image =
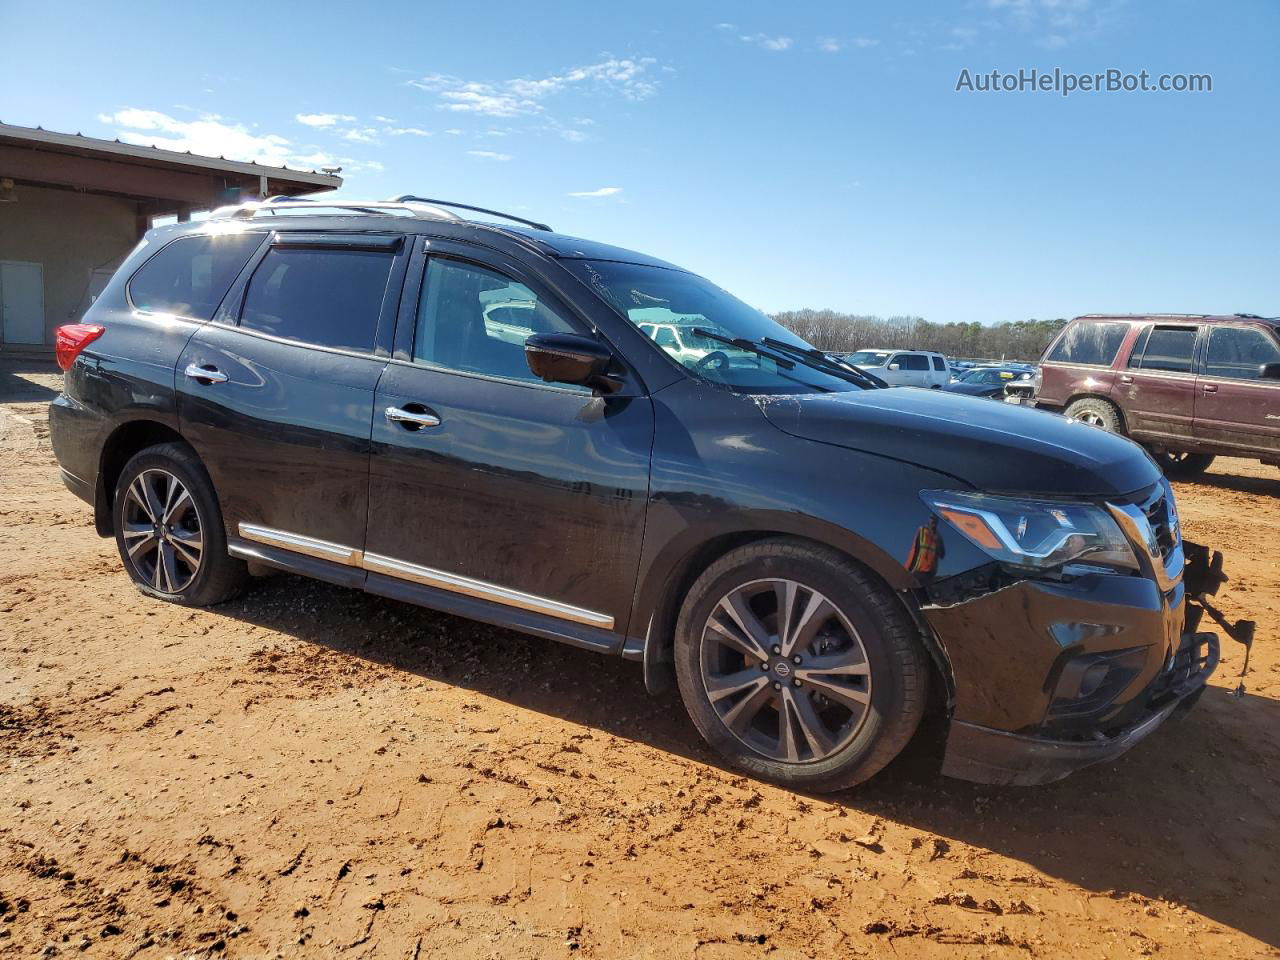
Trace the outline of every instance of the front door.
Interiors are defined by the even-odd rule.
[[[404,263],[398,259],[399,238],[280,234],[265,246],[227,299],[225,322],[207,323],[190,339],[176,370],[181,429],[210,471],[230,537],[358,568],[367,517],[370,437],[375,386],[387,362]]]
[[[484,618],[501,605],[503,616],[533,630],[598,647],[616,648],[627,628],[645,519],[653,428],[652,406],[634,374],[627,374],[622,392],[602,399],[584,388],[544,383],[532,375],[523,356],[523,339],[533,332],[589,332],[589,327],[519,262],[468,245],[431,240],[429,257],[420,253],[406,293],[397,330],[396,353],[378,387],[375,406],[368,531],[364,564],[369,573],[367,588]]]
[[[1157,324],[1141,332],[1131,352],[1127,368],[1121,372],[1114,393],[1125,413],[1127,432],[1136,438],[1164,441],[1192,438],[1196,381],[1194,358],[1199,326],[1186,324]]]
[[[1216,445],[1235,448],[1238,453],[1273,458],[1280,454],[1280,380],[1258,378],[1262,364],[1280,363],[1280,347],[1274,331],[1255,325],[1215,325],[1210,329],[1195,401],[1195,435],[1197,439]]]

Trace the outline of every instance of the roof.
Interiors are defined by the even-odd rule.
[[[308,192],[337,189],[344,183],[341,177],[312,170],[306,171],[251,162],[228,160],[224,157],[209,157],[150,146],[142,146],[96,138],[0,123],[0,144],[23,146],[50,152],[102,159],[115,159],[134,164],[192,171],[227,173],[255,177],[268,176],[275,185],[296,185],[299,189],[288,192]]]
[[[1221,314],[1189,313],[1117,313],[1113,314],[1088,314],[1077,316],[1074,320],[1099,320],[1153,322],[1167,321],[1171,323],[1184,322],[1201,323],[1238,322],[1242,320],[1260,321],[1275,326],[1280,324],[1280,317],[1264,317],[1249,313]]]

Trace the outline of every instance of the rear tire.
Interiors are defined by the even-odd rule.
[[[240,594],[249,578],[245,562],[228,555],[222,516],[210,477],[194,451],[186,443],[170,442],[146,448],[129,460],[118,478],[113,506],[116,541],[125,569],[141,593],[170,602],[192,606],[211,606]]]
[[[790,539],[772,539],[735,549],[710,566],[693,585],[683,603],[676,628],[675,663],[682,698],[693,722],[706,741],[731,764],[757,777],[797,789],[826,793],[849,788],[873,776],[894,758],[912,738],[926,709],[929,663],[916,626],[898,598],[859,564],[826,547]]]
[[[1166,476],[1177,478],[1188,478],[1203,474],[1216,459],[1215,455],[1196,453],[1179,453],[1167,451],[1152,452],[1153,459],[1160,465]]]
[[[1117,408],[1107,400],[1095,397],[1085,397],[1077,400],[1068,405],[1064,412],[1068,418],[1096,426],[1109,432],[1123,435],[1125,432],[1122,419]]]

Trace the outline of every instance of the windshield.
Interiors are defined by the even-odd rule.
[[[856,366],[865,366],[876,367],[883,366],[889,358],[891,351],[883,351],[864,350],[844,355],[845,359]]]
[[[565,259],[560,262],[661,347],[673,359],[702,378],[743,392],[772,394],[859,390],[850,380],[806,366],[776,349],[761,348],[777,355],[777,359],[705,336],[701,331],[732,339],[746,339],[758,344],[767,337],[809,350],[810,346],[764,314],[742,302],[705,279],[675,269],[608,261]]]

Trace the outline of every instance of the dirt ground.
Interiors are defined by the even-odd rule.
[[[0,956],[167,957],[663,957],[1280,956],[1280,574],[1280,470],[1222,459],[1202,481],[1176,485],[1188,537],[1222,548],[1232,580],[1220,598],[1226,613],[1260,621],[1247,696],[1231,698],[1243,652],[1233,644],[1201,705],[1118,760],[1040,789],[995,789],[941,779],[936,747],[922,741],[871,783],[846,795],[814,798],[753,781],[725,769],[700,744],[677,699],[647,697],[638,666],[351,591],[286,576],[262,581],[243,599],[209,610],[190,610],[143,598],[131,588],[110,542],[95,537],[90,509],[61,487],[48,444],[45,407],[61,380],[42,365],[0,365]]]

